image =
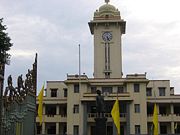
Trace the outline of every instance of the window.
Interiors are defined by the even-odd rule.
[[[159,96],[165,96],[165,87],[159,87]]]
[[[41,134],[41,126],[39,124],[35,124],[37,125],[36,128],[36,132],[37,134]]]
[[[54,123],[49,124],[45,125],[47,126],[47,134],[50,134],[48,135],[52,134],[56,134],[56,124]]]
[[[161,105],[160,103],[159,108],[159,114],[163,115],[167,115],[168,114],[168,110],[167,106]]]
[[[97,88],[94,86],[92,86],[91,89],[91,93],[96,93]]]
[[[67,90],[68,89],[64,88],[64,97],[67,97],[68,93],[67,94]]]
[[[146,88],[146,96],[152,96],[152,88]]]
[[[74,125],[73,130],[73,135],[79,135],[79,126],[78,125]]]
[[[112,93],[112,87],[102,87],[102,93]]]
[[[140,125],[135,125],[135,133],[136,135],[140,135]]]
[[[108,79],[110,78],[110,72],[106,72],[105,74],[105,78]]]
[[[123,86],[119,86],[118,89],[118,93],[124,93],[125,91],[124,92],[124,87]]]
[[[74,84],[74,93],[79,93],[79,84]]]
[[[51,89],[51,97],[57,97],[57,89]]]
[[[90,109],[90,113],[96,113],[96,106],[91,106]]]
[[[74,108],[73,113],[79,113],[79,105],[74,105]]]
[[[160,125],[160,134],[167,134],[167,126],[165,125]]]
[[[52,104],[48,105],[49,104],[45,105],[45,114],[49,116],[47,117],[51,117],[55,115],[56,115],[56,105]]]
[[[134,92],[139,92],[140,89],[139,84],[134,84]]]
[[[135,113],[140,113],[140,104],[134,104]]]

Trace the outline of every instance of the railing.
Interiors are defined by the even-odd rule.
[[[67,117],[67,115],[65,114],[61,115],[63,114],[45,114],[45,116],[50,117],[60,116],[63,117]]]
[[[97,113],[88,113],[88,118],[93,118],[97,117]],[[108,118],[112,117],[111,114],[112,113],[104,113],[104,116]],[[124,117],[125,118],[126,117],[126,113],[120,113],[120,117]]]
[[[180,114],[158,114],[159,116],[166,117],[173,115],[174,116],[180,116]],[[149,114],[146,116],[151,117],[153,116],[153,114]]]

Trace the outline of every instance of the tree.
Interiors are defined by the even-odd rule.
[[[10,56],[11,55],[6,52],[9,51],[11,46],[14,45],[10,42],[11,40],[7,33],[5,32],[7,28],[6,27],[6,26],[2,24],[3,20],[3,18],[0,18],[0,135],[2,135],[2,105],[3,107],[2,103],[3,91],[4,73],[5,69],[5,64],[8,64],[8,61],[10,57]]]
[[[11,40],[9,36],[8,37],[8,33],[5,32],[7,28],[5,27],[7,26],[2,24],[3,20],[3,18],[0,18],[0,64],[7,64],[10,57],[10,56],[11,55],[6,52],[9,51],[13,44],[10,42]]]

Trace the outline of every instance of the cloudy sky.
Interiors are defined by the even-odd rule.
[[[90,77],[92,77],[93,71],[93,37],[90,33],[88,23],[93,17],[93,12],[104,4],[104,0],[52,0],[0,0],[0,18],[4,17],[4,23],[9,27],[7,31],[12,40],[13,46],[10,52],[12,56],[10,66],[6,66],[6,77],[11,74],[15,83],[18,75],[22,74],[26,74],[28,68],[32,68],[32,64],[34,61],[35,53],[38,52],[38,90],[42,86],[43,82],[49,80],[62,80],[66,79],[66,74],[78,74],[78,44],[81,44],[81,61],[82,73],[86,73]],[[147,72],[147,79],[156,79],[171,80],[171,86],[175,86],[175,93],[180,94],[180,23],[180,7],[179,9],[180,1],[178,0],[111,0],[110,4],[112,4],[120,10],[122,18],[127,22],[126,29],[126,34],[122,36],[123,52],[123,71],[124,75],[131,73],[143,73]]]

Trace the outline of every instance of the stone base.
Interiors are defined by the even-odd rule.
[[[96,125],[95,130],[95,135],[106,135],[106,124],[107,118],[104,117],[100,118],[102,117],[98,118],[95,118]]]

